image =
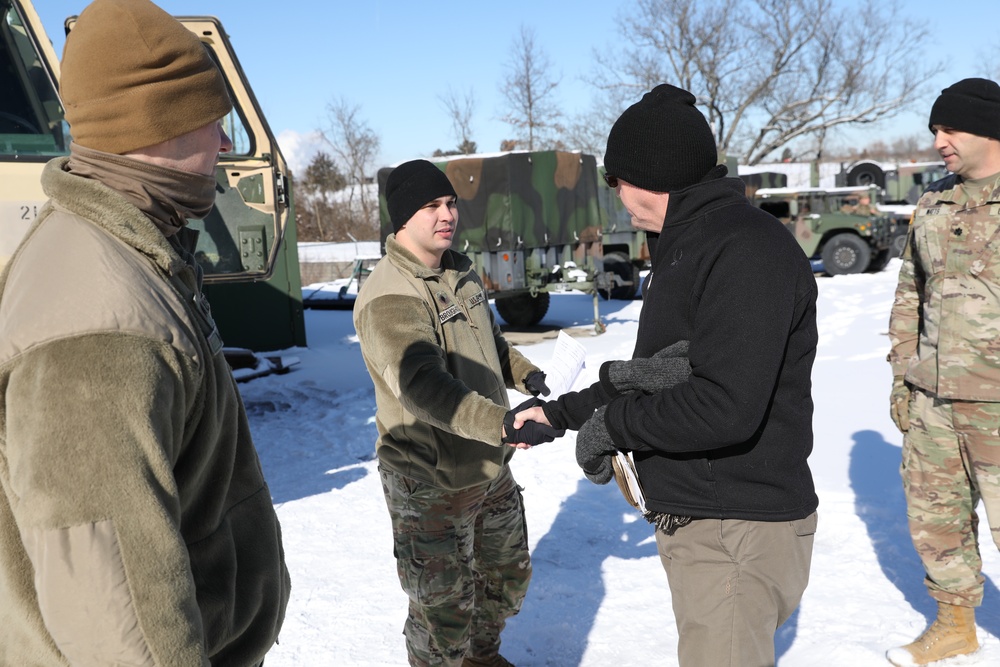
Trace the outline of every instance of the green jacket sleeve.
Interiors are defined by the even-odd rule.
[[[379,297],[368,303],[358,315],[357,330],[366,359],[404,409],[420,420],[461,437],[500,446],[502,425],[507,409],[472,389],[449,370],[445,352],[439,343],[433,323],[435,315],[420,298],[393,295]],[[491,370],[483,369],[484,376]]]
[[[186,547],[179,531],[180,501],[173,471],[182,456],[181,445],[194,382],[184,382],[198,371],[168,345],[135,335],[111,334],[74,337],[44,344],[20,355],[6,388],[7,457],[13,494],[12,511],[32,565],[39,607],[47,629],[70,664],[209,665]]]
[[[532,363],[505,339],[498,324],[491,311],[490,316],[493,327],[493,334],[502,368],[503,368],[506,387],[514,389],[523,394],[530,394],[524,383],[525,378],[531,373],[540,369]]]

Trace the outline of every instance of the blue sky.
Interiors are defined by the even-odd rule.
[[[558,96],[569,113],[589,108],[592,92],[582,78],[594,67],[593,52],[613,50],[618,34],[616,19],[633,4],[614,0],[506,0],[502,2],[377,0],[346,2],[339,0],[160,0],[159,5],[174,15],[214,15],[221,18],[272,128],[294,168],[302,163],[310,134],[327,126],[327,106],[339,97],[360,108],[360,115],[381,138],[381,162],[387,165],[457,144],[439,96],[453,90],[461,94],[472,88],[477,104],[471,131],[481,151],[497,151],[501,140],[513,135],[510,127],[498,120],[501,98],[498,90],[515,36],[522,24],[534,30],[536,40],[561,78]],[[937,90],[967,76],[982,76],[972,53],[991,52],[1000,63],[1000,40],[995,35],[996,0],[968,0],[946,18],[940,1],[905,0],[905,14],[928,21],[932,33],[941,37],[935,43],[899,45],[919,58],[951,58],[950,66],[934,85]],[[36,7],[59,54],[64,42],[62,29],[64,17],[78,13],[89,3],[83,0],[36,0]],[[879,136],[889,140],[921,131],[931,99],[924,108],[861,134],[843,135],[840,140],[860,142]],[[834,0],[835,4],[863,9],[864,4],[855,0]]]

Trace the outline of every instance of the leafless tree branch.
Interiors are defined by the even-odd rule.
[[[500,86],[500,91],[506,103],[504,112],[500,119],[514,128],[522,145],[529,150],[551,147],[557,142],[556,135],[564,131],[560,121],[563,115],[555,97],[555,92],[560,82],[560,78],[553,78],[550,61],[542,49],[536,45],[533,31],[522,25],[518,36],[514,39],[505,77]]]
[[[831,0],[638,0],[627,16],[619,20],[619,30],[627,45],[618,56],[596,55],[597,73],[592,81],[597,90],[621,101],[619,111],[658,83],[668,82],[694,92],[713,129],[720,151],[739,154],[742,162],[754,165],[793,141],[823,136],[837,126],[869,124],[893,117],[914,103],[927,99],[929,80],[942,70],[942,64],[914,54],[899,45],[920,43],[928,39],[925,25],[902,17],[898,4],[868,4],[860,11],[835,8]]]

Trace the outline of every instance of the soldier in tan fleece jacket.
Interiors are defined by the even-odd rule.
[[[527,445],[550,441],[562,432],[532,421],[516,432],[513,428],[515,410],[508,410],[507,388],[548,395],[543,373],[506,342],[492,314],[485,288],[468,257],[451,249],[458,221],[455,190],[445,174],[425,159],[401,164],[390,173],[386,188],[387,205],[395,232],[386,239],[386,254],[368,278],[355,304],[354,318],[362,353],[376,390],[379,468],[394,535],[394,550],[400,582],[410,601],[404,632],[411,667],[510,667],[510,663],[499,653],[500,635],[508,618],[519,611],[531,574],[522,497],[508,464],[515,450],[507,445]]]
[[[277,638],[290,591],[279,526],[236,387],[222,352],[222,342],[201,291],[201,272],[192,254],[193,236],[185,219],[204,217],[213,207],[217,155],[232,148],[218,121],[233,107],[222,76],[199,39],[148,0],[96,0],[81,15],[64,48],[61,95],[74,139],[70,156],[49,162],[41,179],[49,200],[0,278],[0,666],[258,666]]]

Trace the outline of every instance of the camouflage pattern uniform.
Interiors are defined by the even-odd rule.
[[[404,629],[411,666],[459,665],[467,654],[486,661],[496,656],[506,619],[518,613],[528,588],[531,572],[522,496],[507,466],[495,481],[458,491],[447,492],[380,466],[380,476],[393,527],[394,547],[400,584],[411,600]]]
[[[981,498],[985,505],[994,542],[1000,547],[1000,330],[1000,177],[960,184],[954,175],[933,184],[918,202],[901,268],[890,324],[891,351],[889,357],[894,376],[903,376],[914,389],[909,406],[910,425],[904,439],[901,473],[906,493],[911,536],[927,573],[926,583],[933,598],[948,604],[973,607],[981,605],[983,590],[976,507]]]
[[[399,580],[410,601],[404,632],[409,660],[414,667],[459,667],[465,657],[489,664],[498,655],[501,629],[520,609],[531,575],[522,499],[508,464],[516,450],[501,442],[502,424],[508,409],[508,388],[529,394],[523,380],[538,368],[505,340],[494,318],[482,284],[468,257],[451,250],[444,251],[440,269],[430,269],[391,235],[386,239],[386,252],[361,288],[353,313],[362,353],[375,387],[378,439],[376,446],[383,489],[392,524]]]

